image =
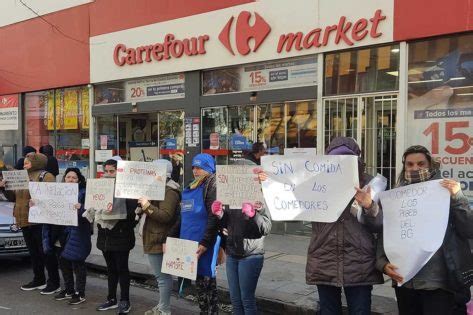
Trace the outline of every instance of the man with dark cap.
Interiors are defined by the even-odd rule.
[[[39,152],[47,156],[48,158],[47,166],[46,167],[46,171],[47,171],[55,176],[59,175],[59,169],[58,162],[55,156],[54,155],[54,150],[52,146],[48,144],[41,147],[40,146]]]
[[[25,146],[22,151],[22,158],[20,158],[17,162],[15,166],[15,169],[19,170],[23,170],[24,168],[24,159],[28,153],[35,153],[37,152],[35,148],[31,146]]]

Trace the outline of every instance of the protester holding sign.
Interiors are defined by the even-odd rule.
[[[70,299],[69,304],[74,305],[79,304],[85,301],[86,271],[85,261],[91,250],[91,224],[83,217],[86,188],[86,180],[78,168],[69,168],[65,170],[63,181],[66,183],[77,183],[79,187],[78,200],[79,203],[74,207],[77,211],[78,221],[78,226],[63,226],[45,225],[43,228],[43,246],[50,251],[55,251],[58,256],[59,262],[65,285],[65,289],[61,291],[55,296],[55,300],[61,300]],[[74,282],[74,273],[76,277]],[[58,235],[59,228],[61,229]]]
[[[28,190],[18,190],[16,191],[5,191],[4,194],[10,201],[15,202],[14,212],[13,213],[18,227],[22,229],[23,235],[30,254],[34,277],[32,281],[22,286],[21,289],[26,291],[40,289],[45,293],[55,292],[59,286],[60,280],[56,256],[49,257],[52,259],[47,259],[43,252],[42,239],[42,224],[30,224],[28,220],[31,196]],[[45,171],[47,162],[47,158],[44,154],[29,153],[25,156],[23,169],[27,170],[30,182],[55,182],[55,177],[51,174]],[[47,283],[44,270],[46,264],[49,279]],[[3,190],[5,186],[5,181],[1,181],[0,186]]]
[[[399,286],[394,286],[400,315],[409,314],[466,314],[466,304],[470,299],[470,287],[473,282],[473,257],[467,240],[473,238],[473,212],[468,204],[468,200],[463,194],[459,183],[450,179],[444,179],[440,183],[450,194],[450,212],[443,244],[413,278]],[[416,145],[408,148],[403,155],[403,167],[398,180],[398,186],[404,186],[429,181],[441,179],[439,165],[432,157],[429,151],[424,146]],[[384,250],[383,244],[379,242],[378,250],[377,268],[393,279],[393,284],[404,282],[402,276],[397,271],[397,267],[389,262]]]
[[[373,285],[383,283],[382,274],[375,269],[376,255],[375,239],[372,232],[381,227],[380,215],[377,203],[372,201],[370,188],[362,189],[356,188],[357,192],[355,196],[345,209],[337,221],[330,223],[312,222],[312,234],[308,251],[306,270],[306,283],[312,285],[317,285],[320,302],[320,309],[322,314],[342,314],[341,297],[341,289],[343,288],[347,299],[348,309],[351,314],[371,314],[371,293]],[[372,177],[365,173],[364,163],[361,159],[361,151],[354,138],[339,137],[332,140],[326,150],[327,155],[353,155],[358,157],[359,186],[363,187],[369,183]],[[358,220],[356,207],[352,210],[353,202],[356,200],[363,210],[361,216],[362,220]]]
[[[128,313],[131,308],[129,296],[130,279],[128,263],[129,259],[129,254],[135,243],[135,239],[134,228],[136,224],[135,218],[136,200],[118,198],[114,198],[112,211],[117,213],[126,212],[128,216],[124,219],[114,220],[108,220],[101,224],[97,224],[98,229],[97,248],[102,251],[107,266],[108,282],[108,292],[107,301],[100,305],[96,310],[103,311],[118,308],[118,313]],[[104,178],[115,178],[117,171],[117,161],[119,157],[108,160],[104,163]],[[121,295],[119,304],[117,302],[116,294],[118,283],[120,283]]]
[[[166,187],[164,200],[160,201],[149,201],[147,198],[143,197],[138,200],[140,207],[137,212],[141,216],[139,230],[140,235],[142,235],[144,253],[148,255],[149,262],[156,277],[158,283],[159,293],[159,304],[153,309],[160,314],[171,314],[171,305],[170,305],[172,286],[172,276],[161,272],[163,260],[163,243],[165,243],[170,228],[176,223],[179,212],[179,208],[181,196],[179,189],[180,185],[171,179],[173,167],[170,161],[163,159],[153,161],[154,163],[166,165]]]
[[[218,234],[218,219],[212,214],[211,209],[212,204],[216,199],[215,161],[211,155],[207,154],[197,154],[192,161],[192,166],[194,177],[194,181],[182,192],[181,216],[170,232],[168,236],[200,242],[197,253],[199,259],[197,270],[197,278],[196,282],[198,294],[198,300],[201,313],[206,314],[218,314],[217,296],[216,273],[217,256],[219,251],[220,241]]]
[[[255,293],[260,274],[263,267],[264,257],[264,237],[270,233],[272,224],[269,213],[261,202],[243,202],[241,209],[231,209],[228,207],[224,207],[220,201],[215,201],[212,205],[212,213],[221,220],[221,227],[226,238],[225,245],[225,251],[227,255],[226,270],[229,287],[231,301],[233,309],[233,314],[240,315],[250,315],[257,314],[256,300]]]

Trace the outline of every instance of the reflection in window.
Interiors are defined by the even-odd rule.
[[[394,90],[398,89],[399,45],[392,45],[390,46],[376,47],[330,54],[325,55],[325,95],[335,95],[356,93],[380,91]]]
[[[217,164],[227,165],[227,153],[220,150],[228,150],[228,144],[227,138],[228,132],[228,109],[225,107],[219,107],[215,108],[202,109],[202,151],[215,155]],[[211,148],[212,143],[212,149],[215,148],[212,153],[209,151]]]
[[[316,130],[317,124],[316,105],[314,101],[304,101],[302,102],[295,102],[287,103],[287,147],[289,148],[316,147]]]
[[[109,83],[95,86],[94,92],[95,98],[95,104],[103,104],[116,103],[125,102],[125,91],[124,82],[115,82],[113,83]]]
[[[285,143],[286,129],[285,108],[284,104],[268,104],[266,105],[257,105],[257,115],[258,119],[257,126],[257,141],[266,143],[268,147],[268,152],[272,154],[283,154]]]
[[[408,88],[409,96],[409,106],[420,107],[424,109],[433,109],[432,106],[444,104],[448,104],[463,107],[470,107],[473,100],[473,33],[468,35],[456,36],[417,42],[409,44]]]

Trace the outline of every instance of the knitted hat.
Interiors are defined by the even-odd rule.
[[[214,158],[210,155],[205,153],[202,153],[195,156],[192,161],[192,167],[198,167],[211,174],[215,173],[216,170]]]
[[[360,156],[361,152],[361,150],[354,138],[348,137],[337,137],[332,140],[326,150],[326,154],[329,155],[353,155]]]

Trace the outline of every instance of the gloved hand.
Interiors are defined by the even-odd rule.
[[[216,200],[212,203],[211,208],[212,214],[216,215],[218,218],[222,218],[223,214],[223,205],[221,201]]]
[[[256,212],[254,207],[253,204],[252,204],[248,202],[244,202],[242,205],[242,213],[246,215],[247,217],[252,218],[254,217]]]

